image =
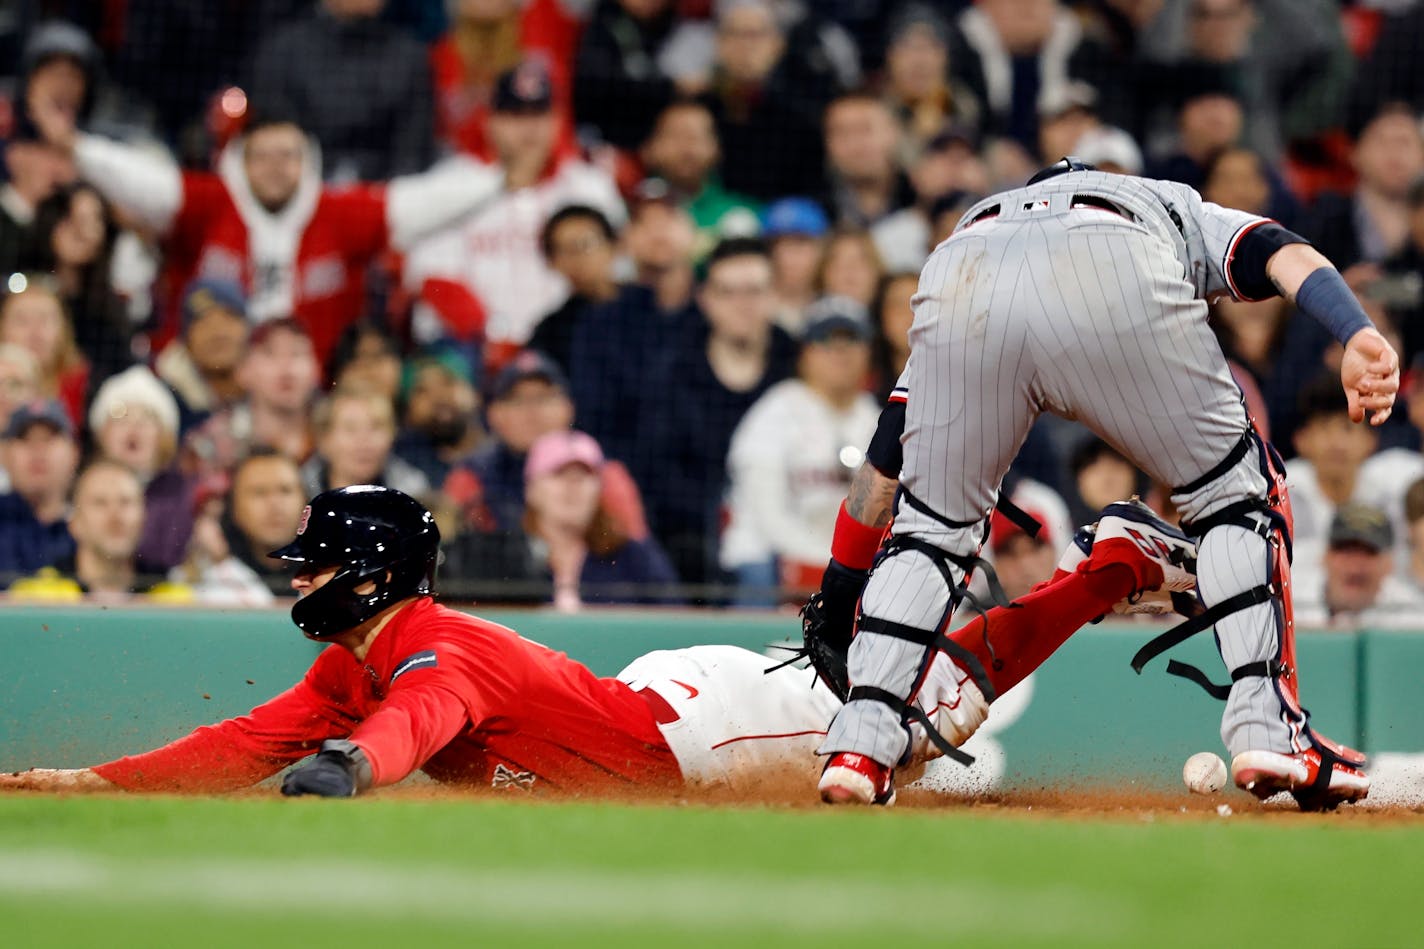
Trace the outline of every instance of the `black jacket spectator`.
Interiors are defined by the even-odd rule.
[[[676,22],[672,5],[667,3],[655,16],[644,20],[633,16],[616,0],[601,0],[584,32],[576,58],[573,84],[576,121],[595,125],[609,143],[633,150],[646,139],[654,120],[675,94],[674,83],[660,71],[656,59],[660,48],[672,31]]]
[[[647,384],[657,400],[647,408],[641,440],[648,457],[658,459],[655,471],[638,472],[651,526],[686,582],[699,583],[719,580],[716,554],[721,504],[726,478],[726,460],[732,434],[745,413],[771,386],[796,374],[797,346],[790,336],[777,326],[772,328],[764,376],[753,388],[740,392],[729,391],[716,377],[706,355],[710,331],[706,321],[699,320],[681,331]]]
[[[322,145],[325,177],[329,180],[380,180],[424,170],[434,158],[432,80],[425,47],[376,18],[338,18],[323,9],[312,17],[278,28],[257,48],[250,95],[258,109],[293,112]]]

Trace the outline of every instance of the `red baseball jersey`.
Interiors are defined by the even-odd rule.
[[[240,284],[259,300],[268,291],[267,284],[279,279],[276,269],[292,269],[279,278],[289,284],[291,312],[309,331],[319,361],[325,364],[342,332],[365,311],[365,272],[372,259],[388,245],[385,189],[371,185],[357,185],[337,190],[322,188],[307,220],[291,224],[299,228],[291,257],[267,265],[253,259],[249,230],[228,183],[220,175],[204,172],[185,172],[182,177],[182,201],[165,244],[165,281],[170,297],[157,345],[163,346],[176,332],[182,292],[194,277],[217,277]]]
[[[317,751],[324,740],[350,738],[369,758],[375,785],[393,784],[419,768],[440,782],[572,791],[603,790],[633,785],[676,786],[683,780],[677,763],[658,727],[648,700],[617,679],[599,678],[580,663],[502,627],[420,598],[398,613],[375,639],[363,664],[342,646],[328,646],[300,683],[243,716],[201,728],[162,748],[95,767],[97,774],[127,790],[216,792],[248,786]]]

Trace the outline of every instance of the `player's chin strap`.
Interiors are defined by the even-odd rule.
[[[1274,565],[1271,578],[1267,582],[1220,601],[1149,641],[1132,657],[1131,666],[1139,676],[1148,662],[1199,633],[1212,628],[1226,616],[1278,599],[1282,593]],[[1208,516],[1180,525],[1187,534],[1199,539],[1217,526],[1237,526],[1261,535],[1272,547],[1283,545],[1287,564],[1293,555],[1288,521],[1269,499],[1251,498],[1234,503]],[[1283,470],[1283,463],[1269,445],[1248,431],[1222,462],[1198,479],[1173,491],[1182,494],[1198,490],[1222,476],[1239,462],[1254,445],[1262,451],[1262,469],[1269,482],[1274,482],[1273,469]],[[1215,699],[1226,701],[1232,685],[1215,684],[1199,667],[1170,659],[1165,672],[1195,683]],[[1289,678],[1295,671],[1277,660],[1264,660],[1244,664],[1230,671],[1231,684],[1250,677]]]

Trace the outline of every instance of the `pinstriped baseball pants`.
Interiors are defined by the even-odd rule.
[[[923,271],[914,303],[902,485],[937,517],[900,503],[893,529],[955,554],[975,554],[1002,479],[1037,416],[1043,411],[1082,421],[1153,477],[1169,485],[1189,484],[1220,463],[1250,425],[1228,366],[1172,247],[1126,219],[1098,208],[1068,208],[1066,194],[1047,207],[1007,208],[999,217],[974,224],[937,248]],[[912,549],[884,559],[873,571],[862,600],[862,615],[922,629],[935,629],[950,616],[950,591],[930,558]],[[1267,581],[1270,555],[1265,540],[1242,527],[1213,528],[1199,543],[1199,585],[1208,605]],[[1233,754],[1249,749],[1290,752],[1294,733],[1269,680],[1251,677],[1234,684],[1222,723],[1222,738]],[[914,642],[860,631],[849,652],[851,685],[876,687],[910,699],[922,676],[928,651]],[[899,716],[884,703],[860,699],[845,706],[831,727],[821,752],[855,751],[888,765],[900,759],[908,740]],[[1185,519],[1199,519],[1247,497],[1265,498],[1268,485],[1253,451],[1240,463],[1201,489],[1174,497]],[[1279,638],[1271,603],[1233,614],[1217,626],[1226,668],[1274,656]]]

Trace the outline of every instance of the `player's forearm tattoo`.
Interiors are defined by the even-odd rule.
[[[1280,296],[1290,303],[1295,303],[1295,296],[1280,279],[1268,272],[1268,276]]]
[[[886,477],[867,462],[860,466],[852,482],[846,504],[846,511],[857,521],[870,527],[883,527],[889,525],[897,481]]]

